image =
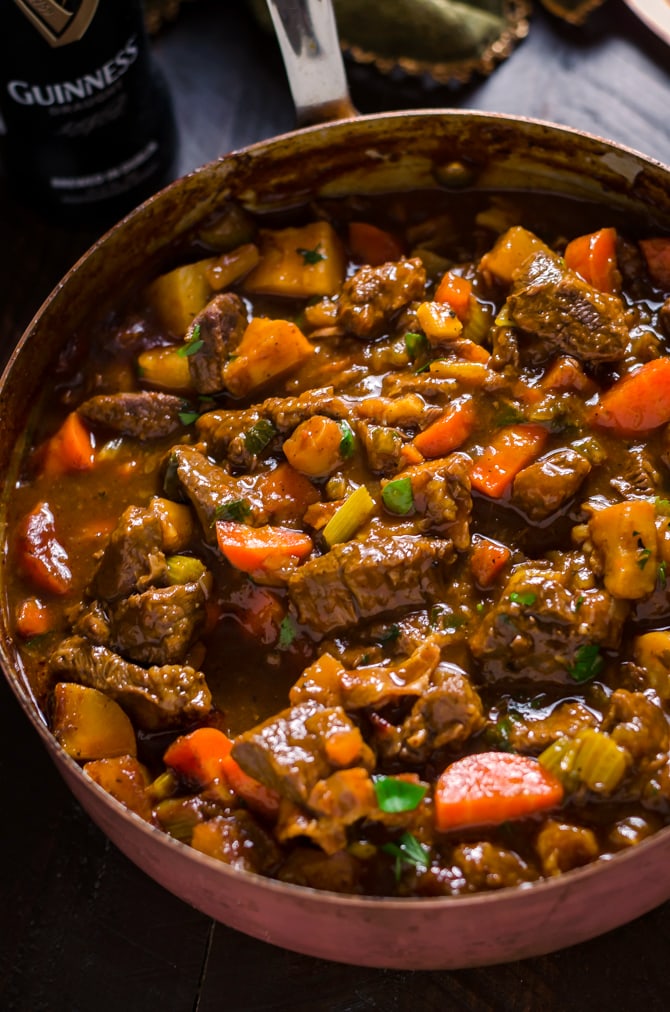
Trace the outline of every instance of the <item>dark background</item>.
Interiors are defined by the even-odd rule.
[[[354,1012],[366,1010],[530,1010],[665,1010],[670,1007],[667,946],[670,939],[670,905],[666,904],[633,923],[586,944],[551,955],[502,966],[457,971],[412,972],[348,967],[291,953],[244,936],[194,911],[145,876],[111,845],[72,799],[4,680],[0,682],[0,1009],[24,1012],[145,1012],[307,1010]],[[529,36],[491,76],[458,88],[387,79],[369,69],[347,66],[355,105],[363,112],[426,106],[451,106],[517,114],[559,122],[613,139],[670,164],[670,49],[634,17],[621,0],[609,0],[580,28],[571,27],[535,5]],[[182,174],[222,153],[294,128],[294,111],[276,43],[259,29],[242,4],[223,0],[197,0],[184,4],[178,18],[154,38],[153,47],[174,95],[181,142],[176,174]],[[56,282],[97,236],[96,229],[58,227],[15,198],[0,175],[0,353],[5,359],[29,320]]]

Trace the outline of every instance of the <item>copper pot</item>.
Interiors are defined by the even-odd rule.
[[[533,189],[597,200],[651,219],[655,228],[670,228],[670,169],[631,150],[573,130],[537,121],[465,111],[425,111],[363,117],[300,130],[228,155],[184,177],[136,210],[93,246],[51,294],[26,331],[0,382],[0,409],[5,432],[0,444],[1,516],[4,522],[29,409],[49,375],[50,365],[72,332],[100,316],[120,291],[159,270],[170,244],[232,196],[254,209],[300,202],[317,196],[430,186],[449,177],[448,167],[457,160],[469,165],[475,188]],[[139,867],[173,893],[219,921],[268,942],[314,956],[363,965],[415,969],[468,967],[536,956],[587,939],[637,917],[670,897],[670,827],[612,859],[524,888],[453,898],[402,900],[352,897],[288,885],[230,868],[183,845],[129,812],[92,782],[54,740],[26,682],[17,648],[10,636],[5,591],[0,616],[0,658],[11,687],[73,793],[101,829]]]

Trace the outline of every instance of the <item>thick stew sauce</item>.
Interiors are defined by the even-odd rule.
[[[536,196],[438,191],[323,201],[287,215],[254,216],[234,203],[199,229],[156,278],[107,319],[73,336],[35,413],[11,506],[5,555],[13,576],[8,604],[25,672],[58,741],[89,776],[144,820],[229,865],[292,883],[362,895],[435,896],[523,885],[613,856],[668,824],[670,810],[670,240],[652,229],[643,234],[599,208]]]

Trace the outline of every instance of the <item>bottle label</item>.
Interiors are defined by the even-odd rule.
[[[67,45],[82,38],[86,32],[96,12],[100,0],[75,0],[69,3],[70,10],[55,0],[14,0],[16,5],[53,48]]]

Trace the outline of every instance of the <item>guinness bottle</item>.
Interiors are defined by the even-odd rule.
[[[5,123],[4,160],[8,175],[30,203],[62,212],[61,216],[78,220],[119,217],[169,181],[176,149],[175,126],[171,100],[165,84],[152,59],[145,30],[141,0],[0,0],[0,110]]]

